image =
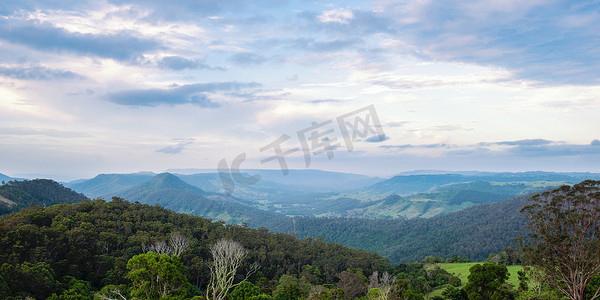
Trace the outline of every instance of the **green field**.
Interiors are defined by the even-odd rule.
[[[431,267],[438,266],[452,274],[459,277],[461,281],[463,286],[468,282],[469,268],[476,264],[482,264],[478,262],[472,262],[470,263],[444,263],[432,265]],[[506,283],[513,285],[516,288],[519,284],[517,272],[523,270],[523,267],[519,265],[513,265],[511,266],[507,266],[509,273],[509,278]],[[430,297],[438,295],[442,295],[441,294],[444,288],[433,291],[430,295]]]

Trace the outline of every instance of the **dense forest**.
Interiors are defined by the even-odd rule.
[[[3,294],[19,298],[26,295],[41,299],[68,291],[76,283],[88,287],[92,291],[97,291],[108,285],[127,285],[127,263],[133,256],[144,253],[144,246],[169,239],[172,234],[180,234],[189,240],[189,248],[181,254],[181,260],[187,280],[198,289],[197,294],[206,286],[210,272],[207,262],[210,258],[209,249],[218,239],[227,238],[241,243],[249,252],[245,265],[256,262],[260,264],[260,270],[250,279],[254,282],[262,282],[265,290],[284,274],[297,275],[308,269],[319,276],[317,283],[334,283],[338,280],[337,275],[350,269],[353,273],[370,274],[374,271],[391,271],[392,267],[387,260],[377,254],[345,247],[336,243],[327,243],[320,239],[296,239],[293,235],[269,233],[266,229],[251,229],[245,226],[229,225],[190,215],[175,213],[162,207],[128,202],[118,197],[109,202],[101,200],[87,201],[77,204],[61,204],[46,208],[37,206],[3,217],[0,221],[0,275],[5,283],[1,288]]]
[[[324,241],[331,241],[352,247],[376,252],[389,259],[392,263],[420,261],[428,256],[448,258],[454,254],[480,261],[486,259],[491,252],[497,252],[509,245],[519,236],[523,234],[521,230],[526,221],[519,210],[526,204],[527,196],[517,198],[502,202],[475,206],[461,211],[427,219],[399,220],[390,220],[355,218],[335,218],[289,217],[275,214],[247,206],[235,199],[205,192],[198,188],[187,184],[171,174],[160,174],[148,181],[123,191],[121,195],[127,200],[152,205],[158,204],[173,211],[202,216],[213,219],[226,220],[230,223],[247,223],[250,228],[266,227],[272,232],[295,234],[302,238],[322,236]],[[33,204],[44,206],[64,202],[68,203],[79,202],[87,198],[51,180],[33,180],[29,181],[15,182],[0,187],[0,194],[11,200],[23,204],[5,209],[2,213],[8,213]],[[399,196],[390,196],[387,200],[392,200]]]
[[[435,256],[448,258],[455,254],[478,261],[485,260],[490,253],[499,251],[514,242],[516,238],[524,233],[522,229],[526,222],[520,210],[527,202],[527,195],[503,202],[474,206],[458,212],[427,219],[401,220],[380,220],[353,218],[321,218],[301,217],[278,219],[275,223],[267,225],[271,230],[298,233],[300,237],[313,236],[321,236],[326,240],[335,241],[353,247],[376,251],[396,263],[419,261],[428,256]]]

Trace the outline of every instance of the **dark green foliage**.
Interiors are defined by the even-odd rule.
[[[505,265],[498,265],[490,263],[473,265],[469,270],[468,283],[463,288],[469,300],[506,300],[515,299],[516,295],[507,287],[504,284],[509,275],[508,270]]]
[[[310,265],[305,271],[315,276],[314,280],[332,283],[337,281],[337,274],[349,268],[361,268],[366,274],[377,270],[381,272],[391,269],[389,262],[376,254],[348,248],[336,243],[327,243],[320,239],[297,240],[293,235],[269,233],[267,229],[251,229],[246,227],[215,222],[199,217],[176,213],[160,207],[128,202],[116,197],[110,203],[103,200],[86,201],[76,204],[59,204],[48,208],[34,207],[0,218],[0,263],[4,285],[0,285],[0,299],[12,296],[34,296],[39,299],[44,299],[54,293],[61,296],[69,287],[70,278],[88,282],[95,292],[108,285],[119,285],[132,283],[127,279],[127,263],[133,256],[143,253],[142,245],[158,241],[168,240],[171,233],[179,232],[190,239],[190,246],[181,256],[181,262],[184,267],[183,273],[192,285],[205,289],[210,275],[207,262],[210,258],[209,249],[220,238],[229,238],[241,243],[249,252],[242,269],[246,269],[250,263],[257,262],[261,265],[260,272],[250,279],[262,288],[259,279],[265,276],[264,287],[268,289],[268,282],[285,274],[298,274],[303,272],[303,266]]]
[[[302,299],[307,297],[310,291],[310,284],[303,278],[298,279],[297,277],[286,274],[280,277],[279,284],[273,293],[274,293],[274,300],[285,300]]]
[[[442,296],[449,300],[468,300],[467,295],[465,291],[456,287],[453,286],[449,286],[451,287],[447,287],[442,293]]]
[[[54,294],[47,300],[83,300],[92,299],[94,295],[93,290],[89,282],[75,279],[76,278],[71,278],[68,282],[68,286],[63,291],[61,295]]]
[[[184,268],[179,257],[175,255],[171,257],[165,254],[157,254],[149,251],[148,253],[137,255],[131,258],[127,264],[128,273],[126,277],[132,281],[131,295],[136,299],[162,299],[168,296],[182,298],[187,295],[190,289],[190,285],[187,279],[183,273]]]
[[[89,198],[81,194],[77,193],[51,180],[40,179],[34,180],[12,181],[0,186],[0,215],[18,211],[33,205],[38,205],[44,207],[50,206],[61,203],[77,203]]]
[[[275,219],[276,223],[272,223],[265,225],[275,231],[298,232],[300,237],[313,236],[322,236],[325,240],[338,242],[348,246],[377,252],[387,257],[393,262],[402,262],[419,261],[428,256],[434,256],[449,258],[453,255],[458,255],[480,261],[486,259],[491,252],[497,252],[509,245],[521,234],[521,230],[526,223],[525,217],[519,212],[529,198],[524,196],[499,203],[487,204],[471,207],[461,211],[427,219],[399,220],[381,220],[350,218],[320,218],[300,217]]]
[[[40,299],[45,299],[54,293],[58,293],[61,289],[61,285],[56,279],[56,274],[49,264],[44,262],[40,262],[33,264],[29,262],[24,262],[15,264],[3,263],[0,268],[0,278],[2,278],[3,285],[0,289],[2,291],[1,298],[11,298],[20,299],[28,296]]]
[[[455,276],[451,276],[448,280],[448,282],[451,286],[458,287],[462,285],[461,279],[459,277]]]
[[[258,287],[251,283],[247,281],[245,281],[233,289],[233,291],[229,294],[228,298],[231,300],[245,300],[260,295],[260,290]]]

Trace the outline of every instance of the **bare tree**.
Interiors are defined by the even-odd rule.
[[[157,241],[151,244],[144,244],[141,249],[145,252],[153,252],[159,254],[166,254],[170,256],[175,255],[180,256],[189,246],[189,241],[183,234],[179,233],[173,233],[170,237],[169,245],[164,241]]]
[[[344,271],[336,275],[339,279],[338,284],[337,282],[337,287],[343,290],[345,299],[353,299],[361,294],[365,293],[367,287],[360,275],[355,273],[351,273],[347,271]]]
[[[395,276],[392,277],[386,270],[380,278],[378,272],[379,271],[374,271],[369,278],[369,285],[368,289],[370,290],[376,288],[381,289],[381,295],[379,299],[383,300],[387,300],[389,297],[390,291],[396,280]]]
[[[247,254],[247,250],[239,243],[232,240],[222,239],[212,246],[210,250],[213,258],[212,264],[210,265],[211,275],[207,292],[207,298],[213,300],[219,300],[226,299],[229,290],[247,280],[251,275],[257,271],[259,266],[255,263],[251,265],[244,279],[239,282],[234,284],[235,275],[243,260]]]
[[[526,254],[524,263],[534,266],[542,272],[546,281],[559,290],[571,300],[582,300],[586,286],[594,276],[600,276],[600,181],[588,180],[573,186],[565,185],[550,192],[534,195],[530,200],[531,204],[521,209],[530,221],[529,226],[530,231],[529,238],[522,247]],[[600,295],[600,286],[590,299],[597,299]]]
[[[159,254],[166,254],[170,256],[171,254],[171,249],[167,244],[165,241],[157,241],[152,244],[146,246],[146,251],[144,252],[153,252]]]
[[[171,235],[170,240],[170,246],[172,254],[173,255],[181,256],[181,255],[189,246],[189,242],[188,240],[183,234],[179,233],[175,233]]]

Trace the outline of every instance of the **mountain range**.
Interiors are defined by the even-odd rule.
[[[191,214],[238,224],[245,223],[254,228],[265,227],[274,232],[292,233],[301,238],[318,237],[350,246],[380,253],[394,262],[415,261],[430,255],[444,257],[456,254],[478,260],[485,259],[489,253],[499,251],[520,235],[525,221],[519,212],[531,194],[563,184],[598,178],[598,174],[529,172],[525,173],[429,174],[399,175],[360,187],[342,185],[363,178],[354,174],[343,176],[337,173],[329,174],[323,171],[294,173],[298,181],[294,185],[268,180],[274,171],[268,171],[258,184],[241,187],[239,193],[230,195],[221,192],[219,173],[176,174],[166,173],[102,174],[88,180],[79,180],[67,184],[73,191],[49,180],[31,180],[3,185],[0,190],[5,209],[1,213],[7,213],[32,205],[47,206],[61,202],[73,203],[88,200],[80,192],[92,198],[101,197],[105,198],[120,197],[129,201],[162,206],[176,212]],[[330,190],[323,189],[314,191],[304,186],[310,179],[301,180],[303,176],[320,176],[322,181],[341,179],[346,180]],[[257,174],[257,170],[246,170],[246,174]],[[21,204],[11,207],[10,202]]]

